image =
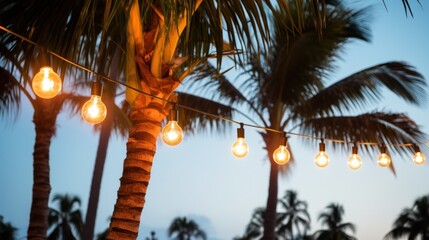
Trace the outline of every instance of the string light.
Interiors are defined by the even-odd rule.
[[[240,128],[237,128],[237,140],[233,143],[232,148],[232,152],[235,157],[239,158],[243,158],[247,155],[249,151],[249,147],[245,140],[244,132],[243,123],[240,123]]]
[[[290,159],[290,154],[287,148],[287,138],[285,133],[282,140],[283,140],[279,147],[275,150],[273,154],[273,158],[274,162],[280,165],[284,165],[288,163]]]
[[[87,72],[95,75],[103,79],[133,90],[147,96],[167,102],[171,103],[171,100],[165,99],[131,86],[105,76],[101,76],[92,70],[85,67],[79,64],[69,60],[52,51],[46,51],[50,54],[70,64]],[[179,107],[185,109],[230,122],[240,124],[241,127],[246,126],[262,130],[281,133],[280,131],[273,129],[250,124],[242,123],[237,122],[237,121],[212,114],[179,104],[174,104]],[[287,141],[285,137],[284,141],[284,145],[280,145],[278,149],[274,152],[273,157],[275,161],[278,160],[282,165],[282,158],[285,165],[290,160],[290,154],[286,146]],[[348,160],[349,167],[353,169],[359,169],[363,162],[357,154],[357,143],[354,143],[353,149],[353,153]],[[418,165],[422,164],[426,161],[424,155],[416,145],[415,147],[415,152],[413,160]],[[39,48],[38,44],[0,25],[0,29],[25,41]],[[170,136],[177,136],[178,141],[175,145],[181,142],[183,137],[183,133],[180,127],[177,123],[177,121],[170,121],[175,129],[180,129],[177,134],[171,134]],[[285,134],[313,139],[320,139],[320,138],[310,136],[291,132],[282,132]],[[348,142],[342,140],[330,139],[325,139],[325,140],[338,143],[347,144]],[[390,146],[398,146],[407,147],[412,146],[415,144],[407,143],[401,144],[393,144]],[[44,84],[46,89],[51,88],[52,84],[48,83],[49,84]],[[358,144],[379,145],[379,143],[360,143]],[[105,106],[101,101],[101,92],[97,95],[100,99],[101,105]],[[100,112],[104,112],[103,120],[107,111],[103,110]],[[321,144],[319,144],[319,153],[321,148]],[[429,142],[423,142],[423,144],[429,144]],[[177,116],[177,109],[174,114]],[[167,125],[162,131],[166,130]],[[35,91],[36,95],[40,96]],[[59,78],[61,84],[61,79]],[[61,91],[61,86],[59,91]],[[323,142],[323,139],[320,140]],[[323,151],[327,155],[326,152]],[[316,156],[315,161],[316,163]]]
[[[420,165],[424,164],[426,160],[425,155],[421,152],[419,147],[416,145],[414,145],[415,155],[414,153],[413,161],[415,164]]]
[[[381,148],[381,152],[377,160],[378,165],[381,167],[386,167],[390,166],[391,162],[391,158],[390,157],[387,153],[387,148],[385,144],[382,144]]]
[[[51,67],[46,66],[41,68],[39,72],[35,75],[32,81],[32,88],[35,94],[41,98],[48,99],[50,99],[58,95],[58,94],[61,90],[62,86],[61,78],[55,73]]]
[[[352,154],[348,159],[348,167],[353,170],[356,170],[360,169],[362,165],[362,161],[359,155],[358,154],[358,150],[357,145],[355,142],[354,145],[352,149]]]
[[[105,118],[107,114],[107,109],[105,105],[101,100],[102,84],[98,82],[94,82],[92,85],[91,94],[91,98],[83,105],[82,109],[81,114],[84,120],[91,124],[98,124],[102,122]]]
[[[316,155],[315,158],[315,162],[316,166],[320,168],[324,168],[328,166],[329,162],[329,156],[326,152],[325,150],[325,146],[324,139],[321,139],[321,141],[319,144],[319,151]]]
[[[178,113],[176,106],[174,103],[174,107],[170,111],[168,124],[162,129],[162,140],[168,145],[173,146],[177,145],[182,141],[183,137],[183,132],[177,121],[177,117]]]

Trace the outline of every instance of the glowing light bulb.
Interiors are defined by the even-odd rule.
[[[182,129],[178,124],[176,120],[177,116],[177,111],[175,108],[170,111],[170,116],[169,114],[170,119],[168,123],[162,130],[162,140],[168,145],[173,146],[177,145],[182,141],[183,137],[183,133]]]
[[[273,154],[273,158],[276,163],[280,165],[284,165],[288,163],[290,159],[290,155],[289,151],[288,151],[286,146],[281,145],[280,147],[275,150]]]
[[[281,145],[275,150],[273,154],[273,158],[274,162],[280,165],[284,165],[288,163],[290,159],[290,154],[287,148],[287,140],[286,135],[283,140],[283,144]]]
[[[328,166],[329,162],[329,156],[326,152],[325,149],[325,145],[322,138],[320,145],[319,143],[319,152],[316,154],[315,158],[315,162],[316,166],[320,168],[324,168]]]
[[[425,163],[426,159],[424,154],[422,153],[417,145],[414,146],[415,152],[413,159],[413,162],[418,165],[421,165]]]
[[[98,124],[102,122],[105,118],[107,114],[107,109],[104,103],[102,102],[101,97],[101,87],[102,89],[101,83],[95,82],[94,82],[92,87],[91,96],[90,100],[89,100],[83,105],[82,109],[81,114],[84,120],[91,124]]]
[[[381,148],[381,152],[377,160],[378,165],[381,167],[386,167],[390,166],[391,162],[391,158],[390,157],[387,153],[386,150],[386,146],[383,144]]]
[[[358,154],[358,150],[356,144],[355,144],[352,149],[352,154],[348,159],[348,167],[352,170],[356,170],[360,169],[362,165],[362,161]]]
[[[232,152],[234,156],[238,158],[242,158],[246,156],[247,155],[249,151],[249,147],[245,140],[244,135],[244,130],[243,125],[244,124],[240,123],[240,128],[237,128],[237,140],[233,143],[232,148]]]
[[[58,95],[58,94],[61,90],[62,86],[62,82],[60,77],[55,73],[51,67],[42,67],[39,72],[34,77],[32,83],[32,88],[35,94],[41,98],[48,99],[50,99]]]

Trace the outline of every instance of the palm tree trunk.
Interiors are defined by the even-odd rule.
[[[153,159],[156,151],[156,142],[161,129],[161,123],[168,113],[168,109],[164,106],[164,102],[154,99],[148,104],[144,104],[144,96],[140,95],[135,102],[134,108],[130,115],[132,126],[129,131],[129,138],[127,144],[127,154],[124,163],[124,167],[117,198],[107,237],[107,239],[121,239],[125,240],[137,238],[139,228],[141,213],[145,203],[145,197],[150,178]]]
[[[278,167],[276,163],[275,164],[271,158],[270,161],[270,166],[269,185],[267,202],[266,206],[266,210],[264,218],[264,235],[263,240],[274,240],[276,235],[275,236],[276,218],[276,213],[278,194]]]
[[[102,121],[101,129],[95,162],[92,180],[90,193],[86,215],[86,217],[83,229],[82,238],[84,240],[93,240],[94,236],[95,221],[96,219],[98,207],[100,191],[102,179],[107,153],[110,138],[113,125],[113,114],[108,114],[103,122]],[[108,97],[104,99],[107,109],[113,109],[113,101],[112,97]]]
[[[51,189],[50,182],[50,178],[49,155],[51,140],[54,135],[57,113],[55,107],[50,104],[49,100],[38,99],[34,105],[34,110],[33,121],[35,126],[36,135],[33,156],[33,179],[32,200],[29,225],[27,232],[27,239],[47,239],[48,221],[48,202]]]

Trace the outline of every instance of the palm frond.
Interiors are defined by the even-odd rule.
[[[360,21],[368,16],[368,8],[356,10],[351,10],[346,8],[340,4],[335,7],[326,8],[326,25],[323,29],[323,37],[319,36],[317,30],[312,23],[313,17],[306,8],[309,4],[300,4],[289,4],[289,11],[279,9],[274,14],[272,30],[275,33],[273,39],[269,46],[269,51],[261,53],[266,62],[258,65],[265,65],[271,68],[272,77],[260,79],[260,81],[264,81],[261,85],[262,90],[266,92],[265,96],[270,98],[272,103],[279,100],[286,104],[292,106],[316,92],[323,87],[322,78],[328,73],[334,69],[334,63],[345,43],[354,38],[365,40],[369,40],[369,32],[366,21]],[[287,13],[292,13],[296,23],[302,21],[302,28],[299,32],[292,27],[288,19]],[[261,68],[252,68],[256,70]]]
[[[11,116],[15,119],[19,115],[19,111],[21,102],[21,88],[16,84],[19,84],[19,80],[17,79],[11,74],[6,70],[4,68],[0,68],[0,117]]]
[[[226,131],[229,125],[228,122],[221,119],[213,116],[220,116],[231,120],[233,114],[236,110],[229,105],[219,103],[215,101],[211,100],[198,96],[181,92],[177,92],[177,100],[178,104],[183,107],[179,107],[179,123],[182,127],[184,131],[187,131],[191,133],[194,133],[200,130],[206,130]],[[202,112],[195,112],[197,111],[186,109],[191,108]],[[202,114],[203,112],[208,114]]]
[[[394,93],[399,97],[410,103],[419,105],[425,101],[427,97],[425,90],[426,83],[424,77],[411,66],[403,62],[388,62],[373,66],[353,74],[321,90],[316,94],[298,106],[292,111],[299,117],[329,116],[339,112],[361,109],[367,108],[369,102],[374,103],[382,99],[383,89],[387,89]]]
[[[399,144],[410,143],[417,143],[425,139],[425,134],[421,132],[417,124],[411,119],[404,114],[398,113],[373,112],[354,116],[344,116],[317,118],[304,121],[300,127],[303,133],[318,136],[322,136],[327,139],[342,139],[349,143],[357,141],[365,143],[384,143],[389,146],[389,149],[401,156],[411,152],[412,148],[406,148],[398,146]],[[368,151],[376,149],[380,146],[364,144],[364,149]],[[340,144],[344,151],[347,147],[346,144]]]
[[[190,77],[185,80],[184,84],[188,84],[189,88],[198,85],[196,84],[203,85],[197,88],[198,94],[208,95],[220,100],[224,101],[229,104],[236,104],[238,105],[249,101],[243,94],[242,91],[233,84],[225,75],[226,72],[219,72],[219,70],[213,66],[210,62],[206,61],[197,67],[194,72]]]

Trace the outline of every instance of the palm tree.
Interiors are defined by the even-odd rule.
[[[1,2],[0,11],[2,17],[0,23],[39,44],[44,43],[53,51],[75,62],[89,67],[101,65],[94,71],[102,74],[109,65],[116,49],[124,49],[120,56],[124,56],[126,83],[139,91],[128,88],[126,92],[126,98],[131,108],[130,115],[132,121],[121,183],[110,227],[111,231],[109,238],[136,238],[147,187],[149,182],[153,158],[156,151],[156,140],[161,128],[161,124],[172,105],[158,98],[174,100],[174,91],[200,60],[215,56],[218,67],[225,53],[234,54],[241,45],[251,50],[250,40],[254,37],[267,40],[267,28],[266,9],[273,9],[270,1],[254,0],[220,1],[205,1],[199,0],[178,2],[173,0],[165,1],[152,1],[150,5],[143,1],[130,0],[124,1],[55,1],[47,0],[35,2],[26,0]],[[319,34],[324,26],[324,7],[317,4],[319,0],[313,0],[308,10],[316,18],[312,23]],[[289,23],[299,33],[308,22],[296,20],[289,15]],[[30,217],[30,227],[36,222],[43,223],[48,207],[39,209],[44,213],[38,221]],[[40,224],[41,229],[32,230],[30,236],[44,234],[44,224]],[[31,53],[23,56],[28,64],[33,60]],[[287,2],[279,0],[279,5],[286,6]],[[15,43],[15,50],[23,46],[19,43]],[[179,68],[177,62],[186,60]],[[67,67],[68,63],[62,62],[62,67]],[[213,49],[217,54],[211,54]]]
[[[416,200],[411,208],[405,208],[399,216],[395,221],[393,225],[393,229],[386,235],[384,239],[401,239],[405,237],[410,240],[425,239],[429,239],[429,195],[420,197]]]
[[[9,35],[2,33],[1,61],[8,63],[0,69],[4,80],[0,83],[2,87],[1,111],[16,111],[19,106],[21,95],[26,96],[35,109],[34,120],[36,131],[44,133],[36,133],[36,142],[35,147],[34,162],[34,177],[33,198],[28,231],[28,238],[45,238],[48,227],[48,202],[50,190],[49,175],[49,152],[50,141],[55,131],[57,115],[66,102],[71,108],[73,113],[77,113],[86,99],[82,97],[64,93],[52,100],[45,100],[34,97],[28,87],[31,82],[28,69],[35,68],[31,62],[36,59],[30,56],[37,54],[37,48]],[[83,235],[84,239],[92,239],[93,235],[101,181],[108,144],[113,129],[120,135],[124,136],[130,124],[125,114],[114,102],[113,98],[117,85],[106,83],[103,92],[104,102],[111,113],[101,125],[94,128],[101,131],[94,172],[86,216],[87,224]],[[22,12],[22,6],[28,6],[27,1],[2,2],[0,7],[3,16],[9,16],[8,21],[0,23],[3,25],[8,26],[16,32],[26,35],[25,29],[20,28],[22,22],[34,22],[33,27],[36,29],[45,27],[52,30],[51,26],[61,32],[57,34],[36,33],[33,37],[38,39],[43,38],[42,42],[50,46],[54,52],[63,52],[71,47],[69,39],[73,33],[73,26],[68,25],[72,23],[76,24],[75,13],[79,12],[83,4],[75,5],[73,1],[62,4],[48,5],[51,7],[60,8],[59,12],[70,11],[70,22],[60,20],[63,15],[54,17],[59,21],[43,21],[44,17],[39,14],[33,14],[28,20],[28,16],[15,18],[17,11]],[[117,77],[119,68],[119,58],[114,56],[111,61],[111,70],[110,75]],[[29,12],[39,12],[46,7],[43,3],[28,7]],[[58,65],[62,65],[65,71],[71,67],[60,63]],[[49,140],[49,142],[38,143],[42,140]],[[90,66],[92,61],[86,61]],[[58,14],[54,10],[51,14]],[[65,32],[59,29],[66,29]]]
[[[178,217],[173,220],[173,221],[169,227],[168,232],[169,237],[175,237],[172,239],[179,240],[190,240],[194,238],[197,239],[203,239],[203,240],[207,239],[205,232],[199,228],[198,224],[193,221],[194,220],[189,220],[185,217]]]
[[[83,223],[80,207],[81,202],[79,197],[75,196],[70,196],[66,194],[63,195],[57,194],[53,197],[52,202],[58,202],[58,209],[49,208],[49,215],[48,219],[50,230],[48,237],[49,240],[62,239],[68,239],[72,240],[79,239],[78,237],[82,231]]]
[[[277,225],[280,225],[279,229],[276,232],[284,239],[295,239],[306,234],[306,233],[310,228],[310,223],[311,221],[310,216],[307,210],[307,204],[305,201],[299,200],[297,196],[297,192],[291,190],[287,190],[283,198],[279,200],[279,202],[284,212],[279,212],[277,221],[278,221]],[[297,233],[293,232],[294,228],[297,229]]]
[[[31,78],[29,74],[33,69],[37,69],[41,66],[37,64],[27,65],[29,64],[21,59],[27,55],[32,55],[31,51],[24,47],[19,50],[15,50],[13,46],[19,44],[17,40],[7,36],[2,36],[0,40],[3,44],[0,48],[0,61],[4,63],[0,68],[0,74],[3,78],[0,82],[0,115],[5,116],[19,113],[20,102],[23,95],[34,109],[33,118],[36,134],[33,155],[33,185],[32,202],[30,216],[30,222],[27,234],[27,238],[46,238],[46,234],[48,226],[48,201],[51,188],[50,185],[50,171],[49,167],[50,155],[50,147],[51,141],[55,133],[57,118],[63,107],[67,105],[73,108],[83,99],[78,96],[64,92],[60,93],[57,97],[48,100],[40,98],[34,94],[31,89]],[[31,58],[31,56],[26,57]]]
[[[156,236],[156,232],[155,231],[151,231],[150,233],[150,237],[146,237],[146,240],[158,240],[158,238]]]
[[[326,211],[320,214],[318,220],[322,221],[322,226],[325,225],[328,229],[319,230],[314,233],[314,238],[317,240],[356,240],[356,238],[352,236],[347,233],[348,230],[355,232],[355,225],[351,223],[343,223],[344,208],[341,204],[331,203],[326,207]]]
[[[263,229],[265,210],[264,208],[257,208],[253,213],[250,221],[246,228],[245,235],[244,233],[243,239],[262,239],[263,233]]]
[[[14,240],[16,239],[15,235],[17,230],[10,222],[7,223],[3,221],[3,217],[4,216],[0,215],[0,239],[5,240]]]
[[[153,157],[156,151],[156,139],[161,128],[161,124],[171,106],[158,98],[169,99],[184,77],[188,75],[198,59],[207,58],[214,48],[219,65],[225,52],[234,53],[240,44],[247,45],[248,40],[256,35],[265,38],[266,30],[265,6],[272,4],[264,1],[242,0],[230,2],[220,1],[186,1],[178,3],[174,1],[152,1],[151,5],[143,1],[130,0],[126,1],[65,1],[61,2],[46,0],[36,3],[25,0],[0,2],[1,24],[38,44],[44,43],[54,52],[88,68],[98,66],[96,72],[102,75],[109,66],[116,50],[121,48],[121,58],[126,64],[120,75],[125,77],[128,85],[145,92],[134,91],[130,88],[126,92],[126,98],[131,108],[130,114],[133,126],[129,131],[131,133],[127,145],[127,156],[124,162],[124,171],[111,224],[112,238],[137,237],[140,215],[144,205],[144,199],[150,176]],[[30,227],[36,222],[41,226],[36,230],[30,230],[40,235],[45,234],[44,221],[48,207],[39,209],[45,213],[37,220],[30,218]],[[15,49],[22,47],[21,41],[3,45]],[[180,69],[175,67],[177,60],[182,58],[187,60]],[[22,56],[29,65],[33,59],[29,54]],[[62,62],[62,67],[71,69],[67,62]],[[319,9],[314,9],[314,13],[320,15]],[[156,94],[155,98],[144,93]],[[16,51],[16,55],[20,56],[21,51]],[[37,235],[33,233],[28,236]]]
[[[418,104],[427,97],[424,88],[426,84],[422,75],[411,66],[403,62],[386,62],[362,70],[328,85],[327,78],[335,69],[334,64],[346,43],[353,39],[369,41],[369,28],[362,19],[367,19],[368,8],[354,10],[346,8],[340,1],[331,1],[326,7],[326,24],[321,38],[312,24],[315,20],[310,13],[309,1],[294,1],[286,5],[281,5],[273,12],[270,41],[265,48],[258,52],[250,51],[246,62],[240,65],[244,73],[239,81],[234,82],[221,75],[209,64],[203,65],[195,78],[188,79],[191,83],[201,87],[192,94],[178,92],[178,100],[182,105],[205,109],[211,109],[212,102],[224,103],[225,108],[233,113],[241,115],[253,124],[268,129],[260,131],[270,164],[269,186],[264,223],[264,239],[271,240],[275,238],[276,215],[279,173],[284,174],[288,172],[290,164],[279,166],[274,162],[273,153],[281,142],[282,132],[293,132],[314,136],[318,138],[341,139],[349,143],[354,141],[371,142],[383,142],[393,145],[406,142],[416,143],[422,140],[424,135],[414,121],[402,113],[372,111],[354,115],[357,111],[367,111],[369,105],[377,104],[382,98],[383,86],[411,104]],[[204,123],[200,116],[186,116],[186,112],[181,124],[192,128],[196,118]],[[393,151],[403,154],[411,149],[392,146]],[[216,96],[211,99],[201,100],[202,96],[208,92]],[[303,23],[298,28],[290,25],[290,21]],[[369,151],[378,146],[364,146]],[[346,144],[341,144],[342,150],[347,148]],[[291,163],[296,159],[291,153]],[[229,116],[218,109],[222,116]],[[246,108],[247,112],[239,111]]]

